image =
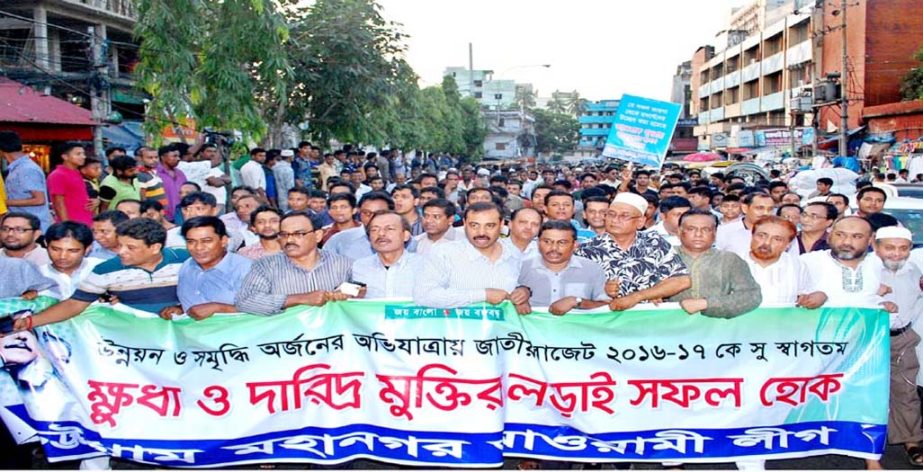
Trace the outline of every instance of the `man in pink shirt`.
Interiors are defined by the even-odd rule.
[[[92,226],[93,213],[99,202],[90,199],[82,176],[78,169],[86,160],[85,150],[80,143],[68,142],[61,147],[60,154],[63,162],[47,177],[48,192],[55,215],[55,222],[73,221]]]

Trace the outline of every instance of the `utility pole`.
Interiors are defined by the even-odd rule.
[[[92,58],[90,88],[91,111],[93,119],[97,122],[93,134],[93,147],[97,158],[102,161],[104,166],[108,164],[105,160],[105,151],[103,145],[103,123],[107,120],[111,110],[108,64],[104,43],[106,36],[106,25],[100,24],[88,27],[90,37]]]
[[[473,43],[469,42],[469,97],[475,97],[474,90],[474,82],[473,75],[474,77],[473,62]]]
[[[847,44],[847,0],[841,0],[841,13],[842,17],[841,32],[842,49],[841,76],[840,80],[841,86],[841,121],[839,143],[839,154],[843,156],[848,156],[848,67],[847,63],[848,59]]]

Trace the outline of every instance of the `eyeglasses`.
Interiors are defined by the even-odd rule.
[[[811,220],[828,219],[824,216],[805,212],[801,215],[801,219],[804,220]]]
[[[0,232],[19,234],[23,234],[31,231],[35,231],[35,229],[30,227],[29,228],[17,227],[12,227],[2,226],[0,228]]]
[[[313,231],[297,231],[293,232],[278,232],[278,239],[287,239],[293,237],[298,239],[302,239],[313,233]]]
[[[629,221],[633,219],[639,218],[643,215],[635,215],[627,213],[621,213],[607,212],[605,217],[613,219],[617,221]]]

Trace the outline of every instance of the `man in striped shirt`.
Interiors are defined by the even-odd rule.
[[[33,327],[63,321],[78,315],[93,302],[102,297],[116,296],[120,302],[132,308],[158,314],[165,310],[180,305],[176,289],[179,269],[184,261],[190,257],[185,249],[164,249],[167,233],[159,223],[146,218],[139,218],[121,223],[117,228],[119,243],[118,258],[113,258],[98,265],[80,283],[75,293],[67,300],[57,304],[34,316],[32,322]],[[17,329],[24,329],[29,325],[23,318],[17,321]]]
[[[277,314],[290,307],[298,305],[323,306],[327,301],[345,300],[347,296],[336,289],[351,278],[351,259],[318,249],[317,245],[323,234],[319,218],[305,212],[290,212],[282,217],[278,236],[283,252],[266,256],[255,262],[243,282],[235,303],[239,311],[261,315]]]

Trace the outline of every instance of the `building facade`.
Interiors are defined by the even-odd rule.
[[[620,101],[616,99],[607,99],[593,102],[587,102],[583,113],[578,119],[580,125],[578,147],[578,154],[596,155],[603,150]]]
[[[736,19],[735,31],[754,31],[749,34],[728,36],[726,48],[717,50],[708,47],[697,50],[692,60],[692,75],[691,82],[694,96],[691,108],[698,121],[694,131],[700,149],[720,150],[738,147],[737,139],[740,130],[749,130],[796,127],[811,122],[811,117],[802,114],[791,115],[790,99],[811,92],[818,54],[812,37],[816,18],[814,11],[805,1],[780,3],[757,0],[750,8],[744,7]]]
[[[534,123],[534,117],[523,110],[513,109],[515,110],[499,110],[484,112],[488,127],[488,133],[483,144],[484,158],[489,160],[506,159],[514,159],[534,155],[536,141]]]
[[[527,84],[518,84],[513,80],[494,80],[492,70],[472,70],[462,67],[450,67],[445,69],[443,76],[448,76],[454,79],[458,87],[459,92],[462,97],[472,97],[479,101],[482,107],[490,109],[508,109],[516,103],[517,88]]]
[[[4,76],[89,109],[94,96],[103,98],[101,117],[118,110],[126,119],[142,119],[144,112],[143,96],[134,91],[133,70],[138,60],[138,43],[132,36],[137,17],[134,0],[5,0],[0,18],[0,70]],[[94,66],[93,58],[94,43],[99,59]]]

